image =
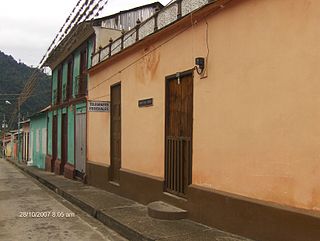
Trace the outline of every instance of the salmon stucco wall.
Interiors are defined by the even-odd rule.
[[[198,21],[186,30],[176,28],[151,42],[145,41],[140,47],[121,56],[115,57],[102,67],[90,71],[89,92],[89,100],[110,100],[110,85],[121,81],[122,101],[122,167],[163,178],[164,166],[164,146],[165,76],[193,68],[195,57],[207,57],[207,70],[204,79],[195,73],[194,82],[193,162],[192,179],[193,184],[237,194],[253,198],[311,210],[320,210],[320,125],[320,83],[318,79],[320,59],[320,31],[318,24],[320,17],[320,2],[316,0],[303,0],[299,1],[285,0],[241,0],[224,8],[217,13],[207,16],[205,21]],[[88,160],[105,165],[110,164],[110,113],[100,113],[88,112]],[[138,99],[154,98],[154,106],[146,108],[138,108]]]
[[[317,67],[320,63],[319,55],[320,49],[318,42],[320,38],[320,31],[317,25],[320,15],[320,1],[294,1],[288,0],[256,1],[243,1],[213,17],[208,18],[211,56],[208,63],[209,78],[202,81],[195,81],[194,124],[194,147],[193,183],[246,196],[302,208],[320,210],[320,178],[318,174],[320,170],[320,129],[319,124],[320,84],[318,80],[319,71]]]
[[[115,61],[111,68],[107,68],[90,76],[89,87],[89,100],[110,100],[110,86],[121,81],[121,98],[122,104],[121,109],[122,127],[122,146],[122,168],[124,168],[158,177],[163,177],[164,173],[164,114],[165,76],[174,74],[178,71],[182,71],[192,68],[194,60],[187,44],[192,45],[192,40],[184,40],[187,42],[180,56],[177,58],[174,53],[176,48],[175,44],[164,45],[161,49],[155,49],[156,45],[147,44],[144,49],[126,57],[121,61]],[[110,165],[110,113],[102,113],[88,112],[88,161],[97,162],[102,165]],[[138,101],[147,98],[153,98],[153,106],[146,108],[138,108]],[[135,64],[126,68],[132,62],[149,52],[150,53]],[[99,88],[94,87],[100,83]],[[114,76],[108,79],[108,76]],[[163,52],[167,53],[162,55]]]

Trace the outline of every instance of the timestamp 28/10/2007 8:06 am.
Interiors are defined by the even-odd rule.
[[[75,213],[71,212],[66,212],[44,211],[38,212],[30,211],[26,212],[26,211],[24,212],[19,212],[18,216],[21,218],[70,218],[75,217]]]

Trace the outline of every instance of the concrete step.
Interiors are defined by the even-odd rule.
[[[148,212],[149,216],[157,219],[168,220],[176,220],[183,219],[187,218],[187,211],[174,206],[164,202],[160,201],[154,201],[156,202],[149,203],[147,207],[148,207]]]

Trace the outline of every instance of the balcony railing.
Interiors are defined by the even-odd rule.
[[[211,2],[215,2],[217,0],[177,0],[172,3],[158,12],[157,12],[151,17],[143,22],[137,21],[136,27],[129,31],[124,33],[123,35],[114,41],[110,39],[110,43],[92,55],[92,66],[97,64],[104,60],[109,58],[124,49],[132,45],[142,39],[165,27],[179,19],[195,10],[200,8],[205,5]]]
[[[87,79],[88,79],[86,74],[82,75],[80,75],[75,78],[75,93],[76,97],[82,97],[87,95]]]

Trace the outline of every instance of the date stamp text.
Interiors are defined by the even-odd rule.
[[[19,212],[18,217],[23,218],[71,218],[75,217],[75,213],[71,212],[67,212],[51,211],[26,211],[22,212]]]

